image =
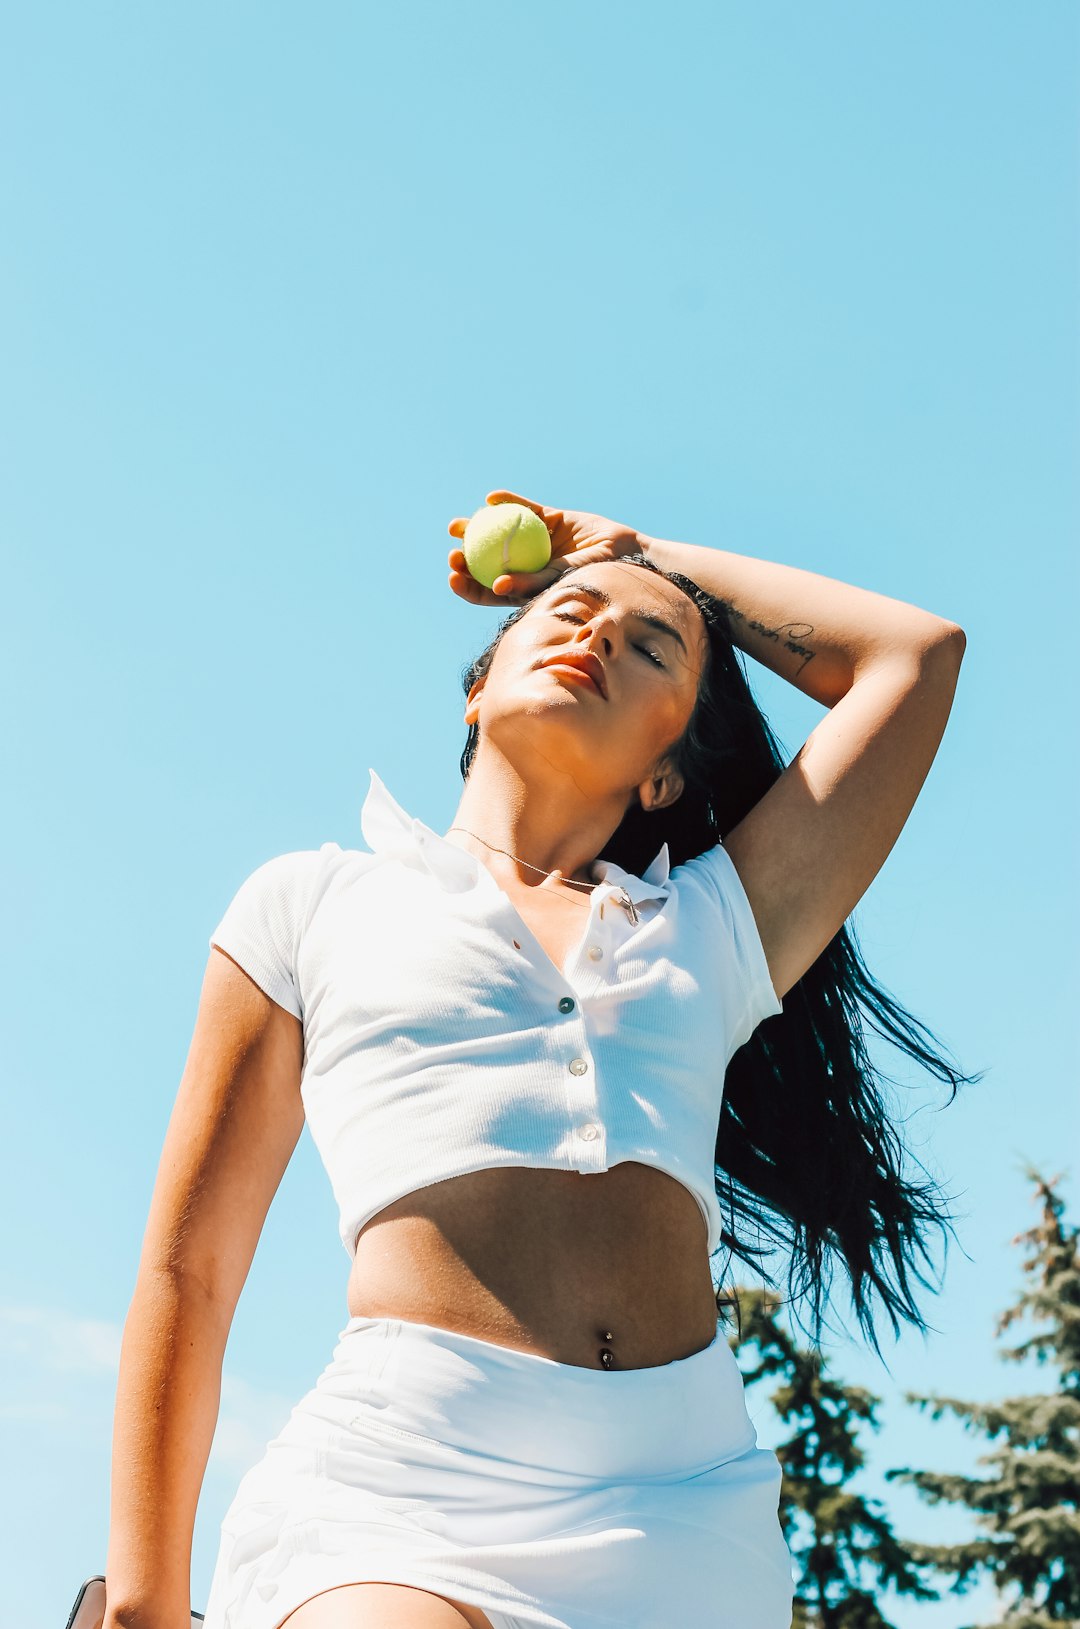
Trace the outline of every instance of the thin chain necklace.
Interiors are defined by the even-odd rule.
[[[488,848],[514,859],[517,863],[548,877],[554,875],[554,871],[547,871],[521,859],[510,852],[488,842],[467,828],[454,825],[448,831],[463,831]],[[636,925],[639,917],[633,902],[625,888],[618,890],[618,898],[620,905],[628,911],[632,924]],[[560,876],[560,881],[574,888],[593,890],[598,885],[582,883]],[[565,898],[569,896],[555,896]]]

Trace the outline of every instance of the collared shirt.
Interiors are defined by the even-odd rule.
[[[581,894],[581,935],[561,968],[554,963],[482,861],[405,812],[372,769],[360,825],[370,852],[331,843],[270,858],[243,881],[209,942],[227,952],[273,1000],[302,1020],[304,1036],[301,1092],[308,1126],[332,1184],[343,1245],[352,1257],[360,1229],[392,1201],[436,1182],[479,1169],[514,1166],[598,1173],[627,1160],[659,1168],[684,1185],[699,1203],[711,1255],[720,1243],[721,1217],[714,1182],[715,1146],[727,1064],[764,1018],[781,1012],[747,896],[722,843],[671,869],[666,844],[641,877],[598,859],[592,894]]]

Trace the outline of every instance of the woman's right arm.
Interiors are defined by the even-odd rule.
[[[214,948],[206,968],[193,1037],[164,1142],[133,1294],[124,1327],[114,1419],[105,1629],[189,1629],[191,1544],[197,1505],[218,1417],[223,1356],[234,1313],[268,1210],[302,1130],[304,1118],[300,1090],[304,1035],[300,1021],[273,1001],[223,951]]]

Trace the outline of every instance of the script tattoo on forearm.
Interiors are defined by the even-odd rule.
[[[762,637],[773,641],[794,655],[803,659],[796,671],[800,674],[816,654],[804,641],[813,634],[813,625],[794,622],[780,625],[774,629],[768,628],[755,618],[748,617],[730,601],[720,600],[733,624],[737,622],[743,624],[746,628]]]

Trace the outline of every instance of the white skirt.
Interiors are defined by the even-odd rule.
[[[341,1333],[331,1361],[240,1485],[224,1519],[204,1629],[275,1629],[301,1602],[336,1586],[372,1580],[411,1585],[483,1608],[495,1629],[668,1629],[678,1621],[703,1629],[790,1629],[793,1591],[790,1558],[777,1518],[781,1471],[775,1454],[758,1447],[737,1363],[720,1330],[707,1349],[660,1366],[616,1371],[572,1365],[441,1328],[393,1318],[352,1317]]]

